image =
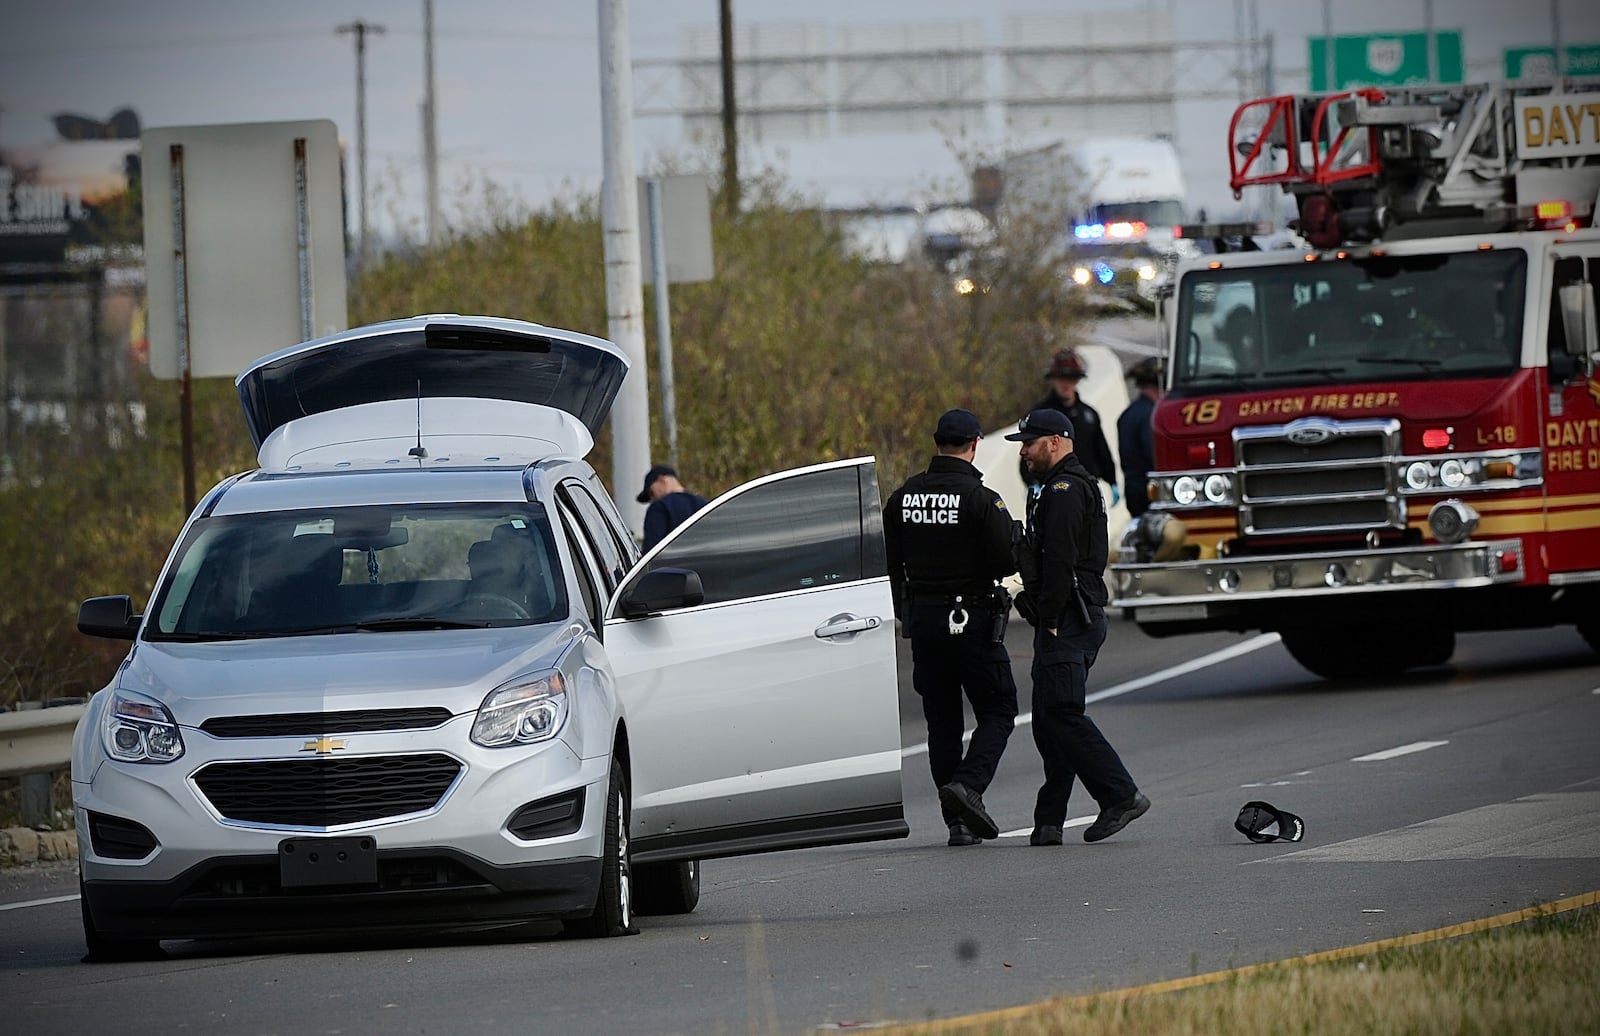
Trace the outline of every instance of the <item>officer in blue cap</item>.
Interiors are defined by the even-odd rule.
[[[1018,611],[1035,626],[1033,680],[1033,734],[1044,765],[1044,781],[1037,796],[1030,845],[1060,845],[1072,784],[1078,778],[1099,804],[1099,814],[1083,835],[1091,843],[1107,838],[1147,811],[1151,801],[1140,792],[1118,755],[1086,712],[1086,677],[1108,632],[1104,607],[1109,598],[1103,575],[1108,563],[1107,514],[1097,480],[1075,455],[1072,421],[1057,409],[1033,409],[1005,439],[1020,443],[1019,454],[1042,487],[1029,501],[1025,537],[1019,559],[1024,588],[1017,601]]]
[[[999,829],[982,801],[1014,726],[1018,699],[1003,635],[1011,600],[997,581],[1015,571],[1012,548],[1014,522],[999,494],[983,485],[981,473],[973,464],[981,431],[977,416],[958,408],[940,416],[933,437],[938,450],[925,471],[913,476],[890,496],[884,512],[885,543],[896,614],[912,644],[913,686],[921,698],[928,727],[929,764],[952,846],[967,846],[998,837]],[[963,754],[964,693],[977,722],[969,745]]]

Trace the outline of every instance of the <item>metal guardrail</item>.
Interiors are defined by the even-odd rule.
[[[71,746],[74,729],[86,711],[87,705],[80,704],[13,712],[0,713],[0,778],[20,777],[63,769],[70,764]]]

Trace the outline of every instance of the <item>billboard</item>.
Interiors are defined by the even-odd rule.
[[[0,264],[9,280],[24,274],[16,268],[120,261],[137,263],[141,258],[141,179],[137,116],[125,108],[104,123],[69,113],[54,117],[58,138],[25,145],[0,145]]]

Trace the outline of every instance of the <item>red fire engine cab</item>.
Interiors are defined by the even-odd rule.
[[[1114,602],[1156,637],[1209,630],[1276,631],[1297,661],[1327,679],[1361,679],[1447,661],[1459,632],[1571,624],[1600,652],[1600,382],[1594,283],[1600,280],[1600,229],[1592,228],[1600,181],[1600,81],[1565,80],[1531,88],[1492,85],[1354,91],[1327,96],[1266,98],[1241,105],[1228,131],[1233,189],[1276,184],[1297,201],[1299,233],[1309,248],[1258,250],[1245,226],[1185,227],[1187,236],[1215,239],[1216,250],[1181,266],[1167,307],[1167,390],[1154,412],[1156,464],[1149,486],[1152,507],[1124,533],[1112,566]]]

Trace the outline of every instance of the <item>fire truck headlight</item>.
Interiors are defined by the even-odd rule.
[[[1138,277],[1142,280],[1152,280],[1156,277],[1157,269],[1153,264],[1145,263],[1138,268]]]
[[[1470,476],[1466,466],[1462,461],[1455,459],[1450,459],[1441,463],[1439,469],[1439,480],[1445,487],[1453,489],[1462,487],[1470,481]]]
[[[1461,542],[1471,536],[1478,526],[1479,515],[1472,507],[1458,500],[1451,499],[1436,503],[1430,511],[1428,521],[1430,529],[1440,542],[1450,544]]]
[[[1217,504],[1226,504],[1232,502],[1233,490],[1231,479],[1226,475],[1219,473],[1208,475],[1204,482],[1203,490],[1206,501]]]
[[[1085,267],[1080,266],[1075,268],[1072,273],[1072,279],[1077,285],[1082,286],[1087,285],[1091,276],[1090,271]]]
[[[1198,497],[1201,489],[1199,481],[1191,476],[1182,476],[1175,480],[1172,487],[1173,500],[1180,505],[1189,505],[1194,503]]]
[[[1419,491],[1427,489],[1431,485],[1433,477],[1433,469],[1431,463],[1419,461],[1406,466],[1404,473],[1404,478],[1408,488]]]

